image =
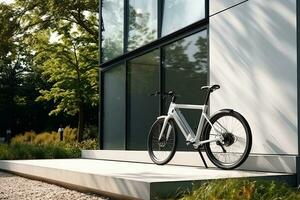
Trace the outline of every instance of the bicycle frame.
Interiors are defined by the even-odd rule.
[[[159,136],[159,140],[160,140],[167,125],[167,123],[170,119],[174,119],[174,120],[180,129],[186,139],[186,142],[189,143],[193,144],[194,148],[196,149],[201,145],[206,144],[204,143],[215,142],[220,141],[220,143],[223,139],[222,135],[217,133],[218,132],[209,119],[209,116],[207,112],[208,110],[208,106],[206,105],[196,105],[182,104],[178,104],[171,102],[170,107],[169,105],[168,115],[158,117],[158,119],[164,118],[164,121],[163,126],[161,132]],[[183,109],[202,110],[201,118],[200,119],[197,130],[196,135],[193,131],[180,111],[180,109]],[[206,140],[200,141],[201,136],[205,120],[206,120],[211,127],[213,127],[212,131],[213,130],[217,136],[215,139]],[[169,135],[171,131],[171,127],[169,127],[167,133],[166,139],[168,139]]]

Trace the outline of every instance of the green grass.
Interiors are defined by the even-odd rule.
[[[72,147],[68,148],[62,146],[50,144],[46,145],[23,144],[13,144],[9,145],[5,144],[0,144],[0,160],[7,160],[28,159],[49,159],[70,158],[79,158],[81,154],[81,153],[80,149],[76,147]]]
[[[300,191],[285,184],[280,182],[268,181],[257,181],[246,179],[226,179],[224,180],[217,180],[211,181],[204,183],[197,187],[195,186],[191,192],[187,192],[177,199],[184,200],[247,200],[295,200],[300,199]]]

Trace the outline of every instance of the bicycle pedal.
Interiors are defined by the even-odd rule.
[[[191,141],[187,142],[186,143],[187,146],[195,143],[196,142],[189,142]]]

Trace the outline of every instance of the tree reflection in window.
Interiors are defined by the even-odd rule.
[[[123,23],[124,19],[124,5],[123,1],[117,0],[103,0],[102,11],[102,37],[103,41],[102,42],[102,55],[103,61],[106,61],[116,57],[117,56],[122,54],[123,52],[123,36],[124,30],[123,32],[124,27]]]
[[[165,92],[172,90],[176,92],[179,96],[176,103],[199,104],[203,104],[205,96],[205,93],[201,92],[201,87],[208,84],[208,45],[207,32],[206,30],[177,41],[171,44],[164,47],[164,82]],[[186,117],[192,128],[197,128],[198,122],[200,115],[199,111],[186,110],[182,110],[183,115]],[[188,150],[183,142],[179,142],[178,147],[179,150]],[[164,112],[166,113],[170,101],[164,101]],[[184,138],[180,138],[181,141],[185,141]]]
[[[205,0],[163,0],[163,10],[162,31],[162,36],[168,35],[169,34],[193,23],[205,18]]]
[[[155,120],[158,115],[159,108],[159,104],[158,97],[150,97],[149,94],[153,93],[159,90],[159,53],[158,49],[133,59],[129,61],[127,74],[128,86],[127,90],[128,100],[128,127],[129,129],[127,133],[127,148],[133,150],[145,150],[147,146],[147,137],[148,131],[152,124]]]
[[[167,71],[171,71],[178,74],[181,78],[187,78],[183,81],[191,81],[188,78],[205,80],[206,83],[207,78],[206,78],[208,71],[208,48],[207,31],[203,31],[183,39],[177,41],[169,45],[164,48],[165,56],[165,67]]]
[[[157,38],[157,1],[155,0],[129,0],[129,22],[128,47],[128,51],[134,50],[134,49],[139,47],[152,41]]]

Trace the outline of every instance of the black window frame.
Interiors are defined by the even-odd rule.
[[[159,87],[160,91],[163,91],[163,82],[164,84],[163,75],[163,57],[164,59],[163,47],[176,41],[184,38],[206,29],[208,33],[207,39],[209,40],[209,0],[205,0],[205,18],[200,20],[181,29],[162,37],[161,38],[162,26],[162,17],[163,1],[158,0],[158,9],[157,7],[158,15],[158,31],[157,29],[158,38],[155,40],[131,51],[127,51],[128,43],[128,17],[129,2],[128,0],[124,0],[124,47],[123,54],[116,57],[112,59],[102,62],[102,24],[101,26],[102,19],[102,11],[103,0],[100,0],[99,15],[99,25],[100,29],[99,34],[99,52],[100,56],[99,65],[99,82],[100,86],[99,125],[99,129],[100,133],[99,138],[99,145],[100,149],[103,149],[103,116],[104,104],[103,100],[104,95],[103,90],[104,88],[103,83],[105,72],[118,65],[123,64],[125,65],[125,72],[127,75],[128,69],[128,61],[148,53],[158,48],[160,57],[159,66]],[[125,117],[125,150],[127,149],[128,113],[128,83],[127,76],[125,76],[125,85],[124,85],[126,93],[125,96]],[[162,114],[163,106],[163,102],[160,98],[159,109],[159,113]],[[208,57],[208,82],[210,81],[209,78],[210,71],[209,60],[209,54]],[[208,47],[209,49],[209,42]]]

